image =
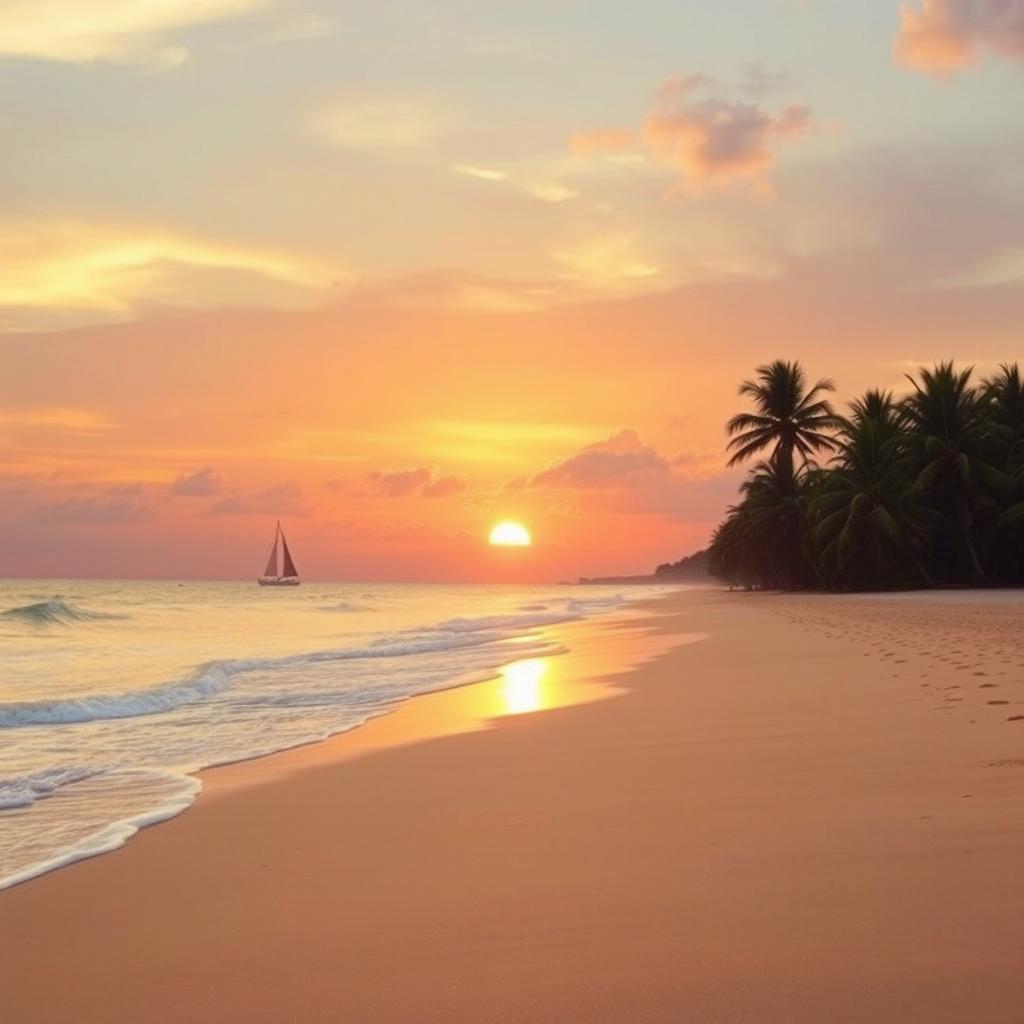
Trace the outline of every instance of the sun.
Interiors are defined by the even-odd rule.
[[[489,543],[494,546],[529,547],[532,543],[531,535],[528,529],[520,523],[513,521],[504,521],[496,524],[491,530],[489,536]]]

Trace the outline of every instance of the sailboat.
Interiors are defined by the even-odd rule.
[[[275,530],[273,544],[267,565],[264,574],[256,580],[260,586],[298,586],[301,582],[296,569],[284,533],[278,520]],[[278,550],[279,542],[282,549],[282,565],[280,575],[278,571]]]

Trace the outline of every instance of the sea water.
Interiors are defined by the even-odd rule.
[[[182,812],[196,797],[199,769],[261,756],[355,728],[411,696],[493,676],[499,665],[560,652],[542,628],[619,607],[624,597],[610,588],[431,585],[305,584],[298,588],[260,588],[252,583],[50,581],[0,581],[0,889],[122,844],[140,828]]]

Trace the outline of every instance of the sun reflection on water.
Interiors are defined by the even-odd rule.
[[[543,683],[548,667],[544,659],[529,659],[509,664],[500,670],[504,680],[503,693],[506,714],[519,714],[541,710],[547,705]]]

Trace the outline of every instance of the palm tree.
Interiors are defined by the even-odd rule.
[[[740,504],[729,509],[727,521],[712,540],[710,562],[724,574],[725,580],[772,589],[803,587],[809,582],[810,568],[803,546],[802,480],[796,480],[788,469],[773,462],[761,461],[741,488],[743,499]]]
[[[709,551],[711,571],[730,582],[770,588],[800,588],[815,582],[824,588],[869,588],[944,583],[1024,585],[1024,376],[1017,364],[1003,364],[998,372],[976,385],[971,371],[943,362],[910,378],[913,391],[899,402],[886,390],[870,390],[852,402],[845,418],[835,415],[826,395],[834,386],[826,379],[809,388],[799,363],[778,361],[761,367],[739,389],[755,406],[728,421],[730,466],[761,454],[741,488],[741,496],[713,537]],[[813,460],[823,452],[830,456],[824,467]]]
[[[915,390],[904,400],[902,409],[908,427],[907,442],[915,472],[911,492],[932,499],[947,516],[954,531],[951,543],[966,563],[972,583],[987,583],[988,576],[980,561],[974,534],[974,520],[985,488],[1004,489],[1008,479],[984,458],[990,427],[985,403],[971,384],[972,367],[958,372],[950,361],[920,372],[920,382],[907,375]]]
[[[909,511],[906,491],[907,469],[901,435],[902,415],[890,392],[874,390],[851,403],[851,418],[845,419],[836,442],[837,452],[828,470],[822,473],[809,503],[810,537],[821,575],[831,584],[862,586],[893,585],[911,582],[934,584],[917,551],[927,539],[917,524],[922,510]]]
[[[992,428],[992,443],[998,450],[995,454],[998,463],[1006,472],[1011,473],[1024,469],[1024,384],[1018,364],[1002,364],[998,373],[982,382],[982,397]]]
[[[713,576],[731,586],[740,585],[750,589],[761,582],[751,557],[750,545],[746,533],[747,524],[740,507],[734,506],[729,509],[724,520],[715,530],[708,548],[709,570]]]
[[[991,461],[1005,472],[1009,479],[1005,500],[996,511],[996,522],[987,524],[992,553],[991,559],[999,576],[1006,582],[1020,579],[1024,565],[1024,441],[1024,385],[1019,366],[1015,363],[1001,365],[999,372],[983,382],[982,393],[990,425],[989,454]]]
[[[813,454],[832,450],[833,442],[830,432],[840,423],[824,394],[835,390],[833,382],[827,379],[820,380],[808,390],[804,371],[798,362],[777,361],[757,368],[755,378],[741,383],[739,394],[752,399],[755,412],[735,415],[726,425],[731,438],[727,448],[733,453],[728,464],[733,466],[769,449],[771,461],[779,468],[781,479],[795,483],[798,474],[793,455],[801,456],[801,468],[807,464]]]

